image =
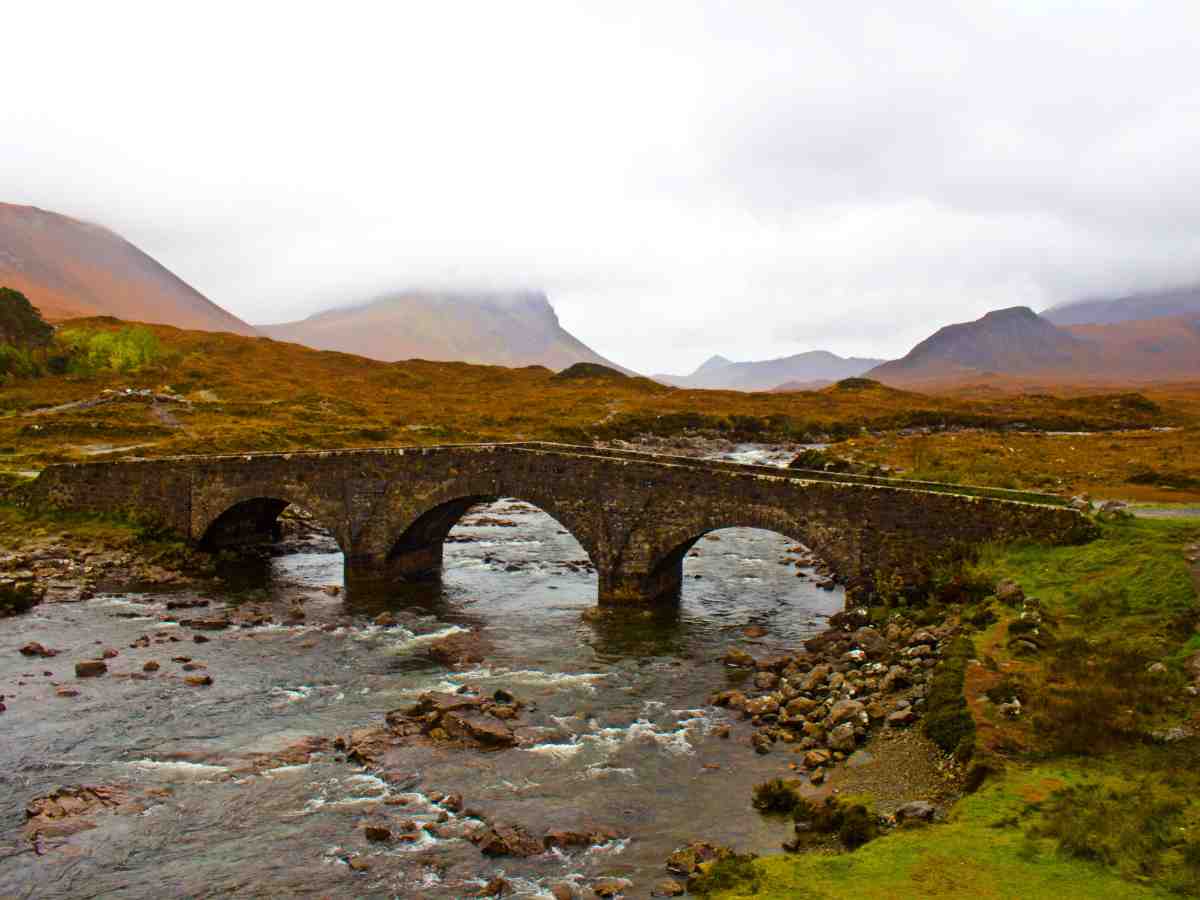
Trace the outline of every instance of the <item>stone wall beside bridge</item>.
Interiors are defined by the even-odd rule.
[[[684,556],[705,533],[725,527],[770,529],[808,547],[836,571],[855,597],[868,597],[880,572],[920,586],[939,565],[965,556],[984,543],[1029,540],[1055,544],[1085,541],[1095,534],[1093,524],[1074,510],[1001,490],[966,491],[955,487],[696,460],[674,456],[541,443],[524,443],[183,457],[55,465],[44,470],[31,489],[34,504],[98,513],[134,515],[160,523],[199,545],[215,548],[271,539],[278,514],[291,503],[304,508],[332,533],[345,556],[347,582],[420,578],[440,569],[444,537],[470,506],[507,496],[527,501],[551,515],[578,540],[597,568],[601,603],[644,602],[679,596]]]

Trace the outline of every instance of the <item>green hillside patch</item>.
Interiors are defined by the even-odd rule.
[[[754,865],[758,891],[738,886],[709,895],[722,900],[791,898],[861,898],[865,900],[888,900],[971,897],[1022,900],[1085,898],[1136,898],[1177,896],[1167,886],[1124,880],[1118,872],[1059,850],[1057,838],[1037,836],[1046,816],[1038,808],[1055,791],[1094,780],[1094,776],[1077,764],[1043,764],[1010,771],[957,805],[947,823],[896,831],[851,853],[784,855],[761,858]]]

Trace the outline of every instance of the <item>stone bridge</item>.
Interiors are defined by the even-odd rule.
[[[1031,539],[1054,544],[1087,540],[1095,531],[1089,520],[1051,498],[1012,492],[690,459],[684,457],[533,442],[521,443],[180,457],[57,465],[46,468],[31,488],[35,505],[149,518],[210,549],[271,539],[277,531],[276,518],[291,503],[304,508],[332,533],[344,554],[347,580],[413,579],[439,571],[446,534],[472,505],[505,497],[528,501],[553,517],[579,541],[598,571],[600,603],[642,602],[679,596],[684,555],[705,533],[730,526],[772,530],[804,545],[829,564],[848,586],[851,603],[869,596],[878,573],[901,575],[909,585],[921,585],[938,565],[966,555],[983,542]]]

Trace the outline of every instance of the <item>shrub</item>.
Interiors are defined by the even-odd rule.
[[[0,344],[0,382],[18,378],[31,378],[40,374],[40,367],[28,350],[16,347],[9,344]]]
[[[793,789],[792,785],[778,778],[756,785],[753,789],[753,795],[752,806],[761,812],[770,813],[791,813],[800,799]]]
[[[53,335],[53,328],[44,321],[38,311],[21,292],[5,287],[0,287],[0,342],[23,349],[45,346]]]
[[[850,799],[830,796],[820,803],[797,797],[792,813],[795,821],[797,834],[802,836],[806,833],[836,835],[843,846],[850,850],[856,849],[879,835],[878,819],[865,803]]]
[[[704,896],[737,888],[739,893],[752,894],[758,893],[761,887],[761,876],[754,864],[755,856],[751,854],[732,854],[710,864],[688,882],[688,892]]]
[[[945,752],[954,754],[962,760],[969,759],[974,747],[975,725],[963,695],[967,660],[974,656],[974,645],[964,636],[951,643],[935,671],[926,699],[926,713],[923,727],[927,736]]]
[[[98,371],[113,371],[123,373],[135,372],[161,360],[163,353],[159,340],[149,329],[142,327],[128,327],[115,331],[95,331],[84,329],[72,329],[61,333],[56,340],[67,361],[66,370],[76,374],[88,374]]]
[[[1095,783],[1080,784],[1057,791],[1041,807],[1041,822],[1029,831],[1030,837],[1056,838],[1059,852],[1066,856],[1091,861],[1117,869],[1124,877],[1155,880],[1178,891],[1193,894],[1200,881],[1200,844],[1189,838],[1184,803],[1179,794],[1155,776],[1148,776],[1135,783],[1110,789]]]

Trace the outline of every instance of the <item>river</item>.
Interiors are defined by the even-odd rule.
[[[761,531],[729,528],[701,541],[687,561],[680,605],[648,617],[583,618],[595,603],[596,579],[579,544],[549,516],[521,502],[505,500],[469,514],[451,534],[441,580],[381,596],[351,599],[330,590],[342,582],[342,557],[330,538],[318,534],[255,566],[229,570],[220,590],[154,592],[116,584],[84,603],[43,605],[5,625],[0,641],[0,689],[7,697],[0,746],[0,895],[15,897],[307,896],[464,897],[499,874],[511,880],[515,896],[546,897],[549,885],[612,876],[633,880],[630,896],[648,896],[670,851],[689,840],[703,839],[763,853],[777,849],[788,829],[750,809],[753,784],[786,773],[784,753],[757,756],[747,744],[751,728],[706,705],[706,697],[745,678],[719,661],[728,646],[744,646],[757,656],[796,646],[842,608],[843,596],[798,575],[785,538]],[[245,761],[314,736],[335,736],[372,723],[431,689],[454,691],[464,685],[509,690],[528,705],[521,720],[522,747],[494,753],[421,745],[397,751],[411,782],[392,786],[331,751],[303,763],[254,773]],[[467,840],[427,836],[416,844],[372,845],[363,838],[361,821],[380,812],[419,822],[448,816],[428,801],[434,791],[463,794],[466,807],[450,824],[476,813],[525,826],[536,837],[551,828],[610,827],[623,837],[586,850],[548,853],[528,859],[486,858]],[[98,828],[31,846],[20,830],[25,803],[62,785],[117,785],[145,799],[145,810],[96,817]],[[165,603],[194,597],[209,599],[213,607],[256,605],[281,620],[299,605],[305,621],[215,632],[198,645]],[[492,645],[484,664],[458,671],[433,662],[425,652],[432,640],[460,629],[478,630]],[[76,680],[72,664],[104,647],[119,649],[105,677]],[[203,663],[215,682],[206,688],[185,685],[179,656]],[[30,639],[64,652],[51,659],[28,659],[16,651]],[[403,625],[386,629],[372,622],[384,609],[395,610]],[[162,667],[147,678],[128,677],[152,658]],[[352,871],[346,861],[355,856],[369,860],[369,871]],[[730,740],[712,733],[725,722],[733,723]],[[80,692],[75,698],[56,695],[55,683]],[[129,647],[144,635],[150,646]]]

